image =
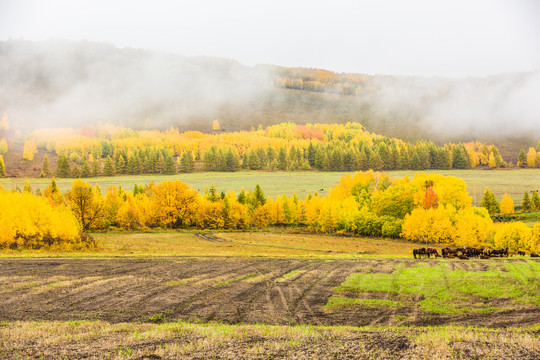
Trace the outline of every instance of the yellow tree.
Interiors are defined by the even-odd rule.
[[[218,120],[217,119],[213,121],[213,129],[214,131],[218,131],[220,129],[220,125]]]
[[[537,166],[537,154],[535,148],[531,147],[530,147],[528,152],[527,155],[527,166],[531,168],[533,168]]]
[[[154,210],[159,224],[166,227],[177,228],[182,226],[192,224],[197,204],[197,192],[181,181],[165,181],[157,185],[151,184],[148,189]]]
[[[501,214],[513,214],[514,212],[514,204],[512,198],[510,197],[508,193],[505,193],[502,200],[501,199],[500,208]]]
[[[23,159],[31,161],[32,159],[33,161],[34,156],[37,151],[37,146],[34,140],[30,139],[25,142],[24,146],[23,155]]]
[[[83,230],[87,230],[104,216],[104,210],[103,199],[97,190],[92,188],[90,184],[85,182],[80,179],[78,179],[73,182],[71,187],[66,196],[66,198],[73,212],[81,224]]]

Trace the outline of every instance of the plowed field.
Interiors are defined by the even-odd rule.
[[[496,327],[533,325],[540,319],[540,307],[529,303],[515,303],[507,296],[491,299],[486,305],[496,309],[488,313],[472,313],[442,314],[423,311],[419,303],[425,298],[420,294],[413,294],[397,306],[374,306],[368,302],[337,309],[323,309],[331,296],[337,296],[334,288],[339,287],[352,273],[390,274],[397,268],[405,269],[423,264],[428,267],[435,267],[442,263],[448,264],[449,268],[475,272],[486,271],[489,263],[490,271],[507,272],[504,264],[525,263],[525,260],[455,261],[449,260],[377,259],[366,260],[316,259],[213,258],[141,258],[72,259],[68,258],[34,259],[0,259],[0,321],[53,320],[69,321],[78,320],[100,320],[113,323],[124,322],[168,322],[181,320],[203,322],[216,321],[222,323],[308,324],[317,325],[468,325]],[[377,297],[382,301],[392,301],[396,294],[386,293]],[[373,297],[373,293],[355,293],[358,298]],[[353,296],[347,292],[338,296]]]

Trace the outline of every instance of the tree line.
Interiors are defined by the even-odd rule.
[[[73,177],[110,176],[121,174],[173,174],[178,172],[260,170],[301,171],[314,170],[323,171],[396,170],[465,169],[481,166],[496,168],[507,166],[496,146],[475,142],[438,145],[430,141],[409,142],[369,133],[359,123],[299,125],[291,123],[283,123],[255,130],[227,133],[205,134],[193,131],[181,133],[174,129],[166,131],[139,131],[108,125],[101,125],[79,129],[52,129],[36,130],[27,138],[28,160],[39,149],[51,151],[58,155],[57,169],[52,171],[43,164],[43,176]]]
[[[200,192],[179,181],[167,181],[143,186],[135,184],[133,190],[112,186],[104,191],[80,179],[75,180],[68,192],[62,194],[53,179],[44,191],[34,191],[28,181],[20,193],[0,190],[0,203],[7,210],[0,213],[0,231],[3,235],[2,246],[16,248],[26,246],[35,247],[37,239],[42,239],[44,244],[78,244],[77,231],[168,229],[256,229],[279,225],[298,226],[314,232],[333,233],[350,233],[355,235],[394,237],[422,243],[450,243],[460,246],[509,248],[513,251],[521,250],[538,251],[540,246],[540,222],[532,230],[522,223],[494,224],[487,207],[474,207],[463,180],[450,176],[420,173],[411,178],[393,179],[385,173],[369,171],[343,176],[324,198],[313,192],[304,199],[283,195],[273,199],[266,196],[258,184],[253,190],[221,192],[213,186]],[[31,217],[41,215],[23,209],[34,207],[51,213],[41,221],[51,221],[49,225],[37,228]],[[66,225],[70,228],[58,232],[50,227]],[[50,217],[68,217],[64,220],[55,220]],[[10,207],[20,199],[20,205]]]

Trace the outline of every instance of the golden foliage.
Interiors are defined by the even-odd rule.
[[[44,198],[27,193],[23,193],[0,191],[0,248],[30,248],[34,249],[44,247],[71,248],[83,246],[79,233],[80,228],[76,218],[69,209],[63,206],[54,207]]]
[[[498,224],[494,239],[494,246],[497,248],[507,248],[511,251],[516,252],[514,251],[524,250],[535,251],[538,247],[539,243],[537,238],[533,235],[533,230],[531,229],[525,224],[521,222],[515,222],[511,223]]]
[[[37,146],[34,140],[30,139],[25,142],[24,146],[23,155],[23,159],[31,161],[35,158],[34,157],[35,153],[37,153]]]
[[[505,193],[502,200],[501,201],[500,206],[500,210],[501,214],[513,214],[514,212],[514,204],[512,199],[508,193]]]

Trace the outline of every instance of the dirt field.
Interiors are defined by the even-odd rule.
[[[55,258],[51,259],[0,259],[0,321],[44,320],[49,321],[100,320],[113,323],[126,322],[148,322],[161,323],[181,320],[195,322],[287,324],[338,325],[364,326],[369,325],[471,325],[498,328],[510,326],[527,326],[537,324],[540,317],[540,307],[529,304],[513,305],[505,297],[493,300],[499,309],[489,314],[437,314],[421,311],[418,302],[422,300],[421,296],[413,297],[412,302],[396,307],[360,305],[336,310],[323,309],[336,288],[352,273],[388,273],[398,266],[410,268],[424,262],[426,266],[437,266],[440,262],[436,260],[392,259],[351,260],[329,259],[201,258],[131,258],[81,259]],[[446,261],[451,267],[471,271],[485,271],[486,265],[479,261]],[[505,271],[500,260],[490,260],[498,271]],[[526,260],[507,260],[513,264]]]

